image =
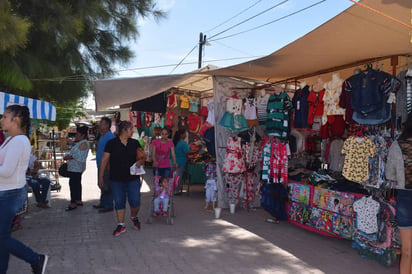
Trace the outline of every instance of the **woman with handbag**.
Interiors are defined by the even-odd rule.
[[[10,135],[0,147],[0,273],[6,273],[7,271],[10,254],[11,254],[31,264],[34,273],[44,273],[47,264],[48,256],[34,252],[32,249],[10,236],[10,230],[12,225],[12,221],[16,214],[23,206],[27,199],[26,172],[28,167],[31,151],[30,142],[27,136],[29,131],[30,123],[30,117],[29,110],[26,106],[16,105],[11,105],[6,108],[0,121],[2,129],[8,131]]]
[[[83,206],[82,199],[82,191],[81,180],[82,174],[86,167],[86,163],[87,157],[89,150],[89,143],[87,139],[88,131],[88,127],[82,126],[84,127],[78,127],[76,132],[75,139],[76,144],[72,148],[69,154],[62,159],[68,160],[67,164],[67,168],[69,177],[70,195],[70,204],[66,207],[65,211],[70,211],[75,209],[79,206]]]
[[[140,195],[141,183],[139,175],[131,175],[130,169],[135,163],[138,168],[144,163],[145,154],[137,140],[130,138],[133,134],[133,128],[131,122],[127,121],[121,121],[118,127],[118,136],[107,142],[101,161],[98,181],[99,187],[103,187],[104,181],[104,171],[107,165],[110,165],[109,175],[110,179],[110,184],[114,200],[115,208],[117,219],[117,224],[116,229],[112,232],[115,237],[126,231],[125,220],[125,215],[126,197],[130,207],[130,218],[135,229],[140,229],[141,225],[137,216],[140,208]]]

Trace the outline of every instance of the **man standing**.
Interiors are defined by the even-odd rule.
[[[107,142],[115,137],[113,133],[110,131],[111,125],[111,119],[107,118],[108,117],[103,117],[100,121],[98,131],[99,129],[100,137],[97,146],[96,156],[96,160],[98,171],[98,175],[100,167],[102,156],[106,146]],[[104,173],[104,184],[101,190],[100,203],[92,207],[99,209],[99,213],[109,212],[113,210],[113,196],[110,189],[109,172],[109,166]]]

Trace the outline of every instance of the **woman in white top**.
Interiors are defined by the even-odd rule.
[[[15,256],[31,264],[34,273],[44,273],[48,258],[47,255],[38,254],[24,244],[10,236],[10,231],[13,219],[18,211],[23,207],[27,197],[26,176],[31,150],[30,142],[27,136],[29,131],[30,121],[29,109],[25,106],[17,105],[11,105],[6,108],[0,121],[2,129],[8,131],[10,135],[5,141],[0,148],[0,273],[6,273],[10,254]]]

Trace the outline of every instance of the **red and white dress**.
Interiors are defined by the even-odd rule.
[[[241,139],[236,137],[235,138],[229,137],[227,145],[226,155],[224,161],[222,171],[228,173],[241,173],[245,171],[246,169],[244,160],[242,156],[241,143]]]

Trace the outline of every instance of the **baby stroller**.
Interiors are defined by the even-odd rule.
[[[174,208],[174,194],[178,184],[179,177],[174,170],[172,173],[172,177],[168,178],[168,182],[169,198],[167,213],[165,217],[166,217],[166,224],[168,224],[172,225],[174,220],[173,221],[173,217],[175,217]],[[158,176],[156,171],[156,175],[154,177],[153,184],[152,189],[153,187],[153,193],[151,201],[149,216],[147,222],[149,224],[153,223],[153,218],[160,218],[163,216],[161,215],[155,217],[153,214],[159,210],[154,208],[155,191],[158,186],[159,188],[159,183],[161,176]]]

